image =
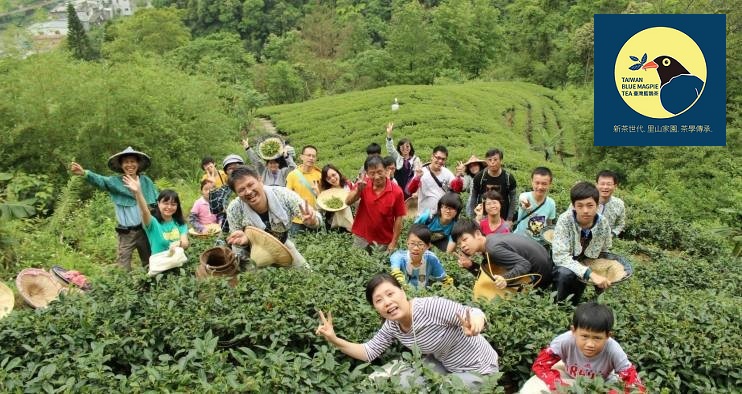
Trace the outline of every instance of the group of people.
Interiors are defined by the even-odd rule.
[[[444,145],[434,147],[429,162],[423,163],[408,138],[394,144],[392,123],[386,127],[386,147],[390,156],[382,157],[379,144],[368,145],[365,162],[355,181],[351,181],[332,163],[318,169],[318,149],[310,144],[301,148],[297,165],[293,148],[284,144],[277,158],[261,159],[246,138],[243,142],[249,164],[238,154],[226,155],[219,170],[210,156],[202,159],[201,197],[195,202],[186,222],[178,194],[172,190],[158,191],[150,178],[141,173],[151,165],[151,157],[130,147],[108,158],[108,168],[122,175],[103,176],[72,162],[70,171],[111,195],[118,225],[118,264],[129,270],[134,249],[145,265],[151,254],[188,246],[188,222],[198,234],[213,230],[217,225],[239,258],[249,257],[250,241],[245,229],[253,226],[274,236],[290,250],[294,268],[310,267],[291,239],[296,232],[334,229],[351,232],[354,247],[389,252],[390,274],[377,275],[369,282],[365,295],[385,321],[380,331],[367,344],[353,344],[334,335],[331,315],[322,313],[317,333],[351,357],[369,361],[379,356],[396,338],[407,347],[419,346],[429,365],[443,373],[453,373],[473,387],[481,382],[481,376],[498,371],[497,354],[480,333],[486,323],[482,311],[439,298],[406,298],[405,289],[428,286],[435,281],[453,284],[432,248],[457,256],[459,266],[478,276],[483,264],[502,268],[493,278],[496,287],[505,287],[509,279],[527,274],[540,274],[539,288],[556,287],[558,303],[567,300],[578,306],[571,330],[555,339],[534,364],[535,375],[551,389],[577,375],[608,375],[613,370],[628,384],[640,385],[635,371],[611,336],[612,314],[605,306],[579,303],[587,281],[604,290],[612,283],[580,262],[586,258],[597,258],[611,247],[612,238],[621,234],[625,225],[625,206],[613,193],[618,183],[615,173],[601,170],[596,179],[597,184],[579,181],[570,190],[571,205],[557,217],[556,203],[547,195],[554,176],[547,167],[536,167],[531,174],[532,190],[516,195],[517,185],[514,176],[502,167],[503,152],[497,148],[488,150],[483,161],[474,156],[451,171],[446,166],[448,151]],[[335,220],[339,212],[321,209],[320,193],[332,189],[342,190],[344,208],[351,216],[351,223]],[[398,248],[409,206],[417,212],[406,238],[406,248]],[[553,239],[545,238],[548,229],[553,230]],[[560,359],[566,367],[562,371],[556,367]],[[465,205],[460,195],[469,193]]]

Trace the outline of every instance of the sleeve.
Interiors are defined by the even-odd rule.
[[[602,247],[601,252],[609,252],[612,246],[612,235],[610,225],[609,226],[607,222],[603,224],[606,227],[605,232],[606,237]]]
[[[631,364],[629,367],[621,371],[618,371],[617,374],[622,381],[624,382],[625,386],[625,393],[628,394],[630,393],[632,388],[638,389],[641,393],[645,393],[646,389],[639,377],[635,367]]]
[[[612,230],[615,236],[617,236],[624,231],[626,224],[626,212],[624,203],[622,202],[620,205],[618,214],[614,228]]]
[[[395,338],[391,332],[388,321],[385,321],[380,329],[371,340],[363,344],[364,350],[365,350],[368,362],[372,361],[377,358],[394,342]]]
[[[509,192],[509,205],[507,219],[512,218],[515,212],[517,205],[516,193],[517,185],[515,178],[511,174],[507,173],[510,179],[511,188]]]
[[[265,170],[265,165],[251,146],[248,146],[245,150],[247,157],[250,162],[255,168],[258,174],[262,174]]]
[[[558,383],[561,383],[561,375],[559,371],[551,369],[553,366],[561,360],[561,359],[549,346],[541,351],[534,362],[532,369],[536,376],[546,383],[550,390],[555,390]]]
[[[182,223],[184,224],[177,224],[180,236],[187,236],[188,234],[188,227],[187,223]]]
[[[493,259],[496,262],[509,268],[507,272],[502,276],[507,279],[527,274],[532,272],[532,265],[528,260],[501,244],[495,244],[491,249],[487,251]]]
[[[394,216],[398,218],[398,217],[402,217],[406,216],[407,212],[406,204],[405,204],[403,191],[397,187],[398,189],[394,205]]]
[[[414,176],[408,183],[406,187],[406,190],[408,194],[412,194],[416,192],[419,188],[420,187],[421,179],[420,177]]]
[[[476,174],[472,180],[472,184],[470,196],[472,215],[473,218],[473,211],[475,207],[479,202],[479,197],[481,193],[480,186],[481,188],[481,183],[484,171],[481,171],[477,174]]]
[[[588,268],[573,259],[572,250],[572,246],[570,222],[566,216],[562,215],[558,220],[555,228],[553,241],[552,242],[552,257],[554,264],[558,267],[564,267],[570,270],[580,277],[584,277],[585,274]],[[571,210],[567,212],[570,214]]]
[[[412,224],[421,224],[426,225],[431,215],[430,209],[426,209],[416,217]]]
[[[550,197],[547,197],[548,204],[547,209],[548,207],[548,212],[546,213],[547,219],[547,221],[551,221],[552,224],[556,218],[556,204],[554,200]]]
[[[464,187],[464,181],[462,177],[454,176],[450,184],[450,187],[452,191],[459,193],[463,191]]]
[[[288,172],[292,171],[292,170],[296,169],[297,166],[294,160],[293,155],[289,154],[286,156],[284,156],[287,164],[287,170],[288,168],[287,174],[288,176]]]
[[[239,204],[230,204],[226,211],[227,220],[229,227],[231,231],[241,230],[249,224],[243,220],[244,216],[243,212],[239,208]]]
[[[288,190],[292,190],[292,191],[297,189],[296,180],[296,176],[293,170],[286,175],[286,187]]]
[[[435,255],[431,253],[430,255],[426,257],[428,261],[428,265],[430,268],[429,276],[434,279],[438,281],[443,281],[445,284],[449,278],[452,283],[452,278],[448,277],[443,266],[440,261]]]
[[[204,228],[198,220],[196,212],[192,209],[188,217],[188,221],[193,228],[198,232],[203,232],[203,228]],[[194,208],[196,208],[195,205]]]
[[[476,215],[474,211],[476,206],[473,187],[470,188],[470,193],[468,198],[466,208],[466,212],[469,217],[473,219]]]
[[[388,153],[395,161],[396,162],[398,161],[400,156],[395,147],[394,146],[393,139],[391,138],[386,138],[385,137],[386,141],[385,145]],[[397,167],[398,169],[401,167]]]
[[[100,189],[108,192],[112,194],[124,194],[127,196],[132,197],[131,193],[127,193],[128,189],[124,188],[123,183],[117,181],[115,176],[106,176],[100,175],[94,172],[86,169],[84,177],[88,183]],[[146,201],[146,195],[145,198]]]

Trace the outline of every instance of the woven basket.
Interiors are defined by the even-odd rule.
[[[35,308],[44,308],[52,301],[57,299],[59,294],[64,287],[55,280],[51,274],[44,270],[35,268],[28,268],[21,271],[16,278],[16,286],[20,294],[26,303]]]
[[[4,318],[7,315],[13,310],[15,302],[15,297],[13,292],[8,286],[1,282],[0,283],[0,319]]]
[[[237,275],[239,271],[237,257],[228,247],[214,247],[203,252],[200,257],[200,263],[196,270],[196,275],[197,279],[203,279],[209,277],[213,277],[222,276],[230,278],[229,283],[232,287],[236,286],[237,280]]]

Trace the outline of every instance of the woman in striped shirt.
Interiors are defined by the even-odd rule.
[[[487,375],[498,371],[498,354],[480,333],[485,323],[484,313],[476,308],[470,308],[444,298],[430,297],[408,299],[405,292],[395,278],[388,274],[382,273],[373,277],[368,283],[366,289],[366,299],[376,310],[385,321],[380,329],[371,340],[363,344],[350,342],[338,337],[334,332],[331,314],[320,311],[321,323],[315,332],[344,353],[356,359],[369,362],[380,356],[396,339],[408,348],[418,347],[425,356],[424,362],[437,372],[444,374],[453,374],[469,386],[475,387],[481,384],[483,375]],[[408,382],[407,378],[416,373],[410,368],[394,368],[402,376],[401,384],[412,384],[421,382]],[[393,370],[390,366],[384,370]]]

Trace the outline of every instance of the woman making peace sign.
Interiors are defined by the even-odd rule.
[[[481,384],[483,375],[498,372],[498,354],[480,333],[484,327],[485,319],[483,312],[476,308],[470,308],[447,299],[436,297],[428,297],[408,299],[405,292],[395,278],[385,272],[374,276],[366,285],[366,298],[384,320],[382,326],[372,339],[363,344],[350,342],[338,337],[334,331],[331,313],[325,314],[320,310],[320,324],[316,332],[344,353],[358,360],[369,362],[380,356],[396,339],[409,349],[416,345],[425,356],[424,362],[441,374],[453,374],[462,380],[467,386],[475,387]],[[399,370],[402,384],[414,384],[406,379],[415,372],[409,367]]]

